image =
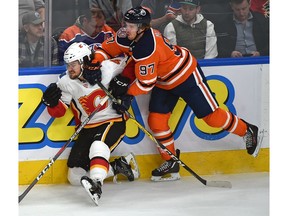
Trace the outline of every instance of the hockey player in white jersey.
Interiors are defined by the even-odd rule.
[[[68,180],[73,185],[82,185],[88,193],[97,206],[102,193],[102,187],[104,179],[112,176],[117,177],[117,174],[121,174],[127,177],[129,181],[139,178],[139,172],[136,160],[132,153],[126,156],[122,156],[109,163],[110,155],[119,144],[125,135],[126,126],[126,122],[121,112],[121,107],[113,105],[109,98],[103,105],[99,111],[95,114],[81,131],[71,150],[67,163],[68,167]],[[68,69],[64,73],[60,75],[57,83],[51,83],[43,94],[43,102],[47,107],[49,114],[53,117],[62,117],[70,105],[75,118],[76,126],[86,119],[105,96],[105,92],[96,84],[96,80],[100,81],[107,89],[111,80],[121,73],[125,65],[125,58],[117,58],[102,62],[100,72],[100,65],[96,64],[89,65],[91,70],[84,69],[84,62],[89,62],[94,54],[84,42],[76,42],[69,46],[64,55],[64,60]],[[126,110],[130,106],[132,98],[128,98],[124,99],[128,84],[126,80],[122,80],[123,84],[112,91],[123,96],[123,105]],[[105,73],[105,76],[100,75]]]

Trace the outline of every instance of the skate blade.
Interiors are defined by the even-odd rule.
[[[98,204],[99,198],[97,194],[92,195],[89,189],[92,187],[91,185],[87,180],[83,179],[82,181],[81,179],[81,184],[84,188],[88,194],[89,196],[92,200],[96,206],[100,205]]]
[[[253,154],[252,155],[253,157],[257,157],[259,153],[260,149],[262,145],[262,142],[264,137],[264,133],[265,133],[264,129],[259,132],[259,133],[257,146]]]
[[[179,173],[170,173],[170,177],[169,174],[162,176],[153,176],[151,177],[151,181],[156,182],[161,182],[176,181],[181,179],[179,178],[181,178]]]
[[[139,167],[134,154],[132,152],[130,153],[126,156],[125,157],[125,158],[127,162],[127,163],[131,165],[131,167],[134,177],[134,179],[136,179],[140,178],[140,174]]]

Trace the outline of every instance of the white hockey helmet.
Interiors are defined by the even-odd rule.
[[[87,56],[89,61],[91,60],[91,56],[92,52],[87,44],[86,44],[82,42],[76,42],[72,44],[67,48],[67,49],[64,54],[64,60],[66,64],[68,64],[74,61],[78,60],[80,64],[83,64],[84,60],[85,59],[83,58]]]

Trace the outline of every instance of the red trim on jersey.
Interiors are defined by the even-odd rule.
[[[97,167],[97,168],[101,168],[107,171],[105,172],[108,172],[109,168],[109,163],[104,158],[100,157],[94,157],[96,158],[92,158],[92,160],[90,162],[90,170]]]
[[[67,105],[60,100],[59,100],[58,104],[54,107],[47,107],[48,112],[52,117],[57,118],[64,116],[65,113],[68,108]]]

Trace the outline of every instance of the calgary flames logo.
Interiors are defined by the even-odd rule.
[[[96,90],[98,91],[93,91],[91,94],[80,97],[78,100],[81,105],[87,114],[89,115],[94,111],[96,107],[105,96],[105,93],[101,90]],[[99,111],[100,111],[106,108],[108,102],[106,102],[101,108]]]

